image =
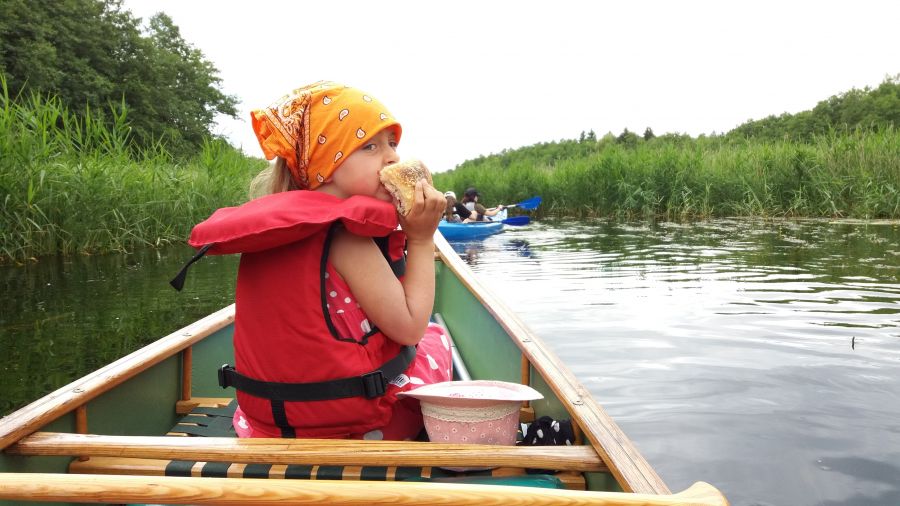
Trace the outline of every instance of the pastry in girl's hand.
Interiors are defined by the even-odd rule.
[[[408,214],[412,207],[414,202],[416,183],[423,178],[429,185],[433,184],[431,176],[427,168],[421,161],[413,159],[390,165],[381,170],[380,175],[381,181],[389,192],[397,199],[397,208],[399,213],[404,216]]]

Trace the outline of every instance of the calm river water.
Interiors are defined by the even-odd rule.
[[[724,220],[685,225],[589,222],[544,222],[508,230],[481,242],[454,245],[484,281],[543,338],[622,427],[673,490],[680,490],[701,479],[722,489],[733,505],[900,505],[900,225]],[[0,355],[3,359],[0,413],[7,412],[107,362],[231,302],[237,259],[210,256],[192,269],[185,292],[175,293],[166,283],[190,254],[186,247],[121,256],[87,257],[0,269]]]

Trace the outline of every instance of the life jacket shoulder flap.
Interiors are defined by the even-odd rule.
[[[255,199],[240,206],[223,208],[216,211],[207,219],[194,227],[188,243],[198,249],[211,244],[208,254],[225,254],[258,252],[299,241],[327,229],[334,221],[341,221],[348,231],[357,235],[376,237],[386,236],[398,226],[397,211],[391,203],[364,196],[353,196],[345,200],[325,193],[299,190],[277,193]]]

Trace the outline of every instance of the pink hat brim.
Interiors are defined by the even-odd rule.
[[[528,386],[509,382],[486,380],[474,380],[472,381],[451,381],[424,385],[413,390],[399,393],[399,395],[412,397],[423,401],[445,406],[470,407],[488,406],[503,402],[518,402],[534,400],[543,398],[543,394]]]

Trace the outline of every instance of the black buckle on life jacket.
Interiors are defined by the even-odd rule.
[[[218,375],[218,385],[224,389],[230,387],[231,385],[230,381],[228,380],[230,376],[225,371],[234,371],[234,367],[226,363],[221,366],[217,371]]]
[[[361,376],[360,377],[362,381],[366,399],[371,399],[385,395],[387,382],[381,370],[376,370]]]
[[[219,368],[218,373],[219,385],[224,388],[231,387],[256,397],[272,400],[293,402],[300,401],[313,401],[360,397],[371,399],[383,396],[386,392],[389,381],[403,373],[415,358],[416,350],[415,346],[403,346],[398,354],[375,370],[361,375],[309,383],[287,383],[258,380],[241,374],[232,366],[226,364]]]

